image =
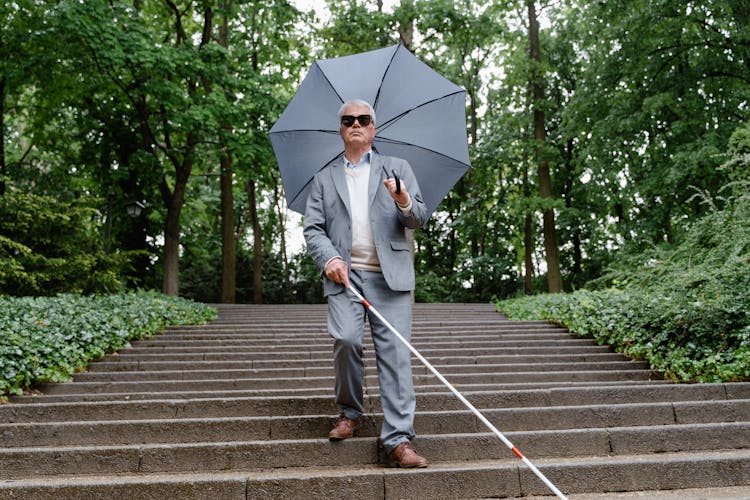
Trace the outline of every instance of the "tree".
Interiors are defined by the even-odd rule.
[[[117,104],[129,113],[127,119],[137,134],[139,142],[137,149],[145,163],[160,172],[159,191],[166,212],[163,229],[164,243],[162,258],[164,292],[175,296],[179,291],[180,214],[184,204],[186,188],[201,146],[216,128],[210,91],[205,82],[227,56],[210,41],[212,19],[209,11],[193,13],[191,9],[182,9],[168,0],[164,8],[154,3],[143,4],[140,11],[119,3],[97,2],[62,4],[61,11],[60,35],[73,46],[83,46],[83,53],[70,53],[82,67],[81,75],[99,95]],[[88,112],[85,100],[79,105]],[[133,167],[131,162],[124,168]]]
[[[263,130],[277,112],[289,80],[282,75],[269,77],[263,64],[285,69],[291,66],[280,57],[281,49],[251,48],[261,34],[251,29],[260,27],[263,34],[278,28],[279,40],[291,33],[300,13],[283,1],[265,8],[249,2],[189,2],[183,6],[172,2],[140,2],[138,10],[119,3],[109,5],[100,2],[66,5],[61,9],[63,22],[60,29],[73,47],[83,45],[85,52],[68,54],[83,68],[82,79],[112,107],[119,107],[125,115],[126,131],[138,138],[134,149],[116,163],[133,173],[140,164],[157,173],[159,194],[164,208],[162,265],[164,292],[175,294],[179,291],[179,249],[183,236],[179,217],[185,204],[189,181],[194,171],[211,173],[213,160],[219,164],[219,177],[223,180],[224,300],[231,300],[235,241],[244,229],[233,222],[234,167],[247,165],[246,160],[262,148],[266,159],[270,157],[270,146]],[[252,174],[258,178],[270,178],[267,173],[272,163],[268,162]],[[87,114],[92,114],[90,103],[83,101],[77,106]],[[300,54],[291,51],[283,54],[288,61]],[[295,43],[294,39],[276,45],[289,47]],[[264,60],[264,54],[272,54],[272,59]]]
[[[540,70],[541,54],[539,39],[539,23],[537,18],[536,1],[531,0],[527,2],[528,21],[529,55],[531,62],[531,71],[529,77],[529,85],[531,92],[533,115],[535,147],[535,160],[537,164],[537,171],[540,195],[543,201],[549,200],[553,197],[549,163],[546,151],[547,135],[545,124],[545,103],[543,75]],[[547,270],[548,292],[557,293],[562,291],[562,277],[560,271],[559,253],[554,208],[549,205],[543,209],[543,231]]]
[[[112,258],[128,256],[130,265],[118,268],[121,281],[131,287],[156,287],[208,301],[267,301],[320,300],[303,287],[317,284],[317,275],[303,256],[288,256],[283,192],[267,132],[288,102],[312,57],[334,57],[402,42],[436,70],[467,89],[467,133],[471,142],[472,168],[445,199],[415,242],[420,300],[483,300],[554,287],[535,276],[551,256],[558,266],[547,264],[548,279],[567,289],[584,286],[624,249],[635,254],[653,246],[678,245],[690,223],[710,210],[702,198],[725,204],[722,189],[738,172],[723,166],[729,138],[749,117],[750,67],[749,6],[735,1],[624,0],[577,2],[403,0],[390,11],[378,0],[329,0],[332,17],[322,27],[285,0],[92,0],[87,2],[18,0],[0,5],[0,196],[22,192],[52,196],[73,216],[75,207],[92,207],[89,244],[102,244],[102,226],[111,221]],[[124,203],[145,200],[147,213],[136,220],[121,216]]]
[[[263,302],[264,278],[275,279],[264,272],[264,256],[274,248],[276,241],[280,242],[277,248],[286,253],[284,217],[274,215],[279,196],[283,193],[275,159],[267,133],[290,99],[303,70],[309,63],[309,35],[299,30],[299,23],[309,20],[309,15],[302,13],[284,0],[264,3],[249,2],[243,3],[234,31],[233,46],[238,58],[245,63],[238,66],[241,77],[253,83],[243,89],[244,116],[237,118],[238,133],[243,139],[235,149],[236,166],[247,203],[237,233],[252,232],[253,302]],[[284,254],[279,261],[283,267],[274,269],[274,274],[288,277],[287,258]]]
[[[236,294],[237,256],[237,240],[235,232],[234,203],[234,177],[233,166],[234,158],[232,152],[224,145],[220,152],[220,179],[221,201],[221,239],[222,243],[221,262],[221,303],[234,303]],[[221,14],[221,19],[218,29],[217,43],[225,49],[229,48],[230,15],[234,2],[230,0],[225,0],[220,4]],[[225,122],[222,126],[222,138],[226,132],[231,134],[231,125]],[[233,99],[230,94],[229,100]]]
[[[450,80],[464,87],[467,93],[467,132],[472,156],[476,156],[476,146],[479,141],[480,125],[479,111],[486,103],[486,82],[490,75],[487,66],[497,55],[506,27],[504,17],[506,2],[469,2],[424,1],[416,3],[416,27],[419,35],[414,44],[416,54]],[[427,251],[432,257],[426,267],[438,268],[437,259],[441,259],[446,273],[450,273],[457,269],[462,269],[464,281],[474,286],[467,288],[459,284],[455,293],[478,294],[479,281],[487,275],[486,265],[488,258],[493,261],[493,268],[497,267],[497,256],[492,256],[494,248],[488,245],[489,237],[487,229],[491,224],[492,211],[486,210],[493,205],[497,178],[492,171],[481,171],[492,166],[475,162],[473,166],[448,195],[423,233]],[[441,240],[445,248],[439,252],[435,247],[441,233],[448,237]]]
[[[20,0],[11,2],[3,2],[0,6],[0,196],[4,195],[8,185],[15,180],[23,180],[23,166],[34,160],[35,152],[33,139],[18,132],[30,127],[33,118],[24,113],[25,104],[33,97],[35,85],[43,84],[49,77],[50,69],[55,68],[54,59],[54,48],[55,44],[43,22],[47,7],[30,0]]]
[[[586,161],[585,175],[590,179],[591,189],[607,199],[607,208],[601,212],[617,222],[601,221],[617,244],[649,245],[677,240],[685,222],[703,213],[707,209],[695,200],[688,202],[694,192],[689,186],[715,193],[726,180],[720,168],[721,154],[733,129],[748,118],[746,99],[750,82],[748,24],[748,7],[741,2],[718,0],[697,3],[666,0],[656,2],[642,1],[583,4],[569,13],[583,28],[578,34],[584,66],[576,93],[566,111],[566,119]]]

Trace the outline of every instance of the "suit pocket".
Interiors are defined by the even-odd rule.
[[[394,240],[390,242],[391,246],[391,249],[397,251],[410,251],[411,249],[409,243],[406,241],[396,240]]]

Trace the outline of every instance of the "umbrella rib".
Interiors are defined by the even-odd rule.
[[[330,80],[326,74],[320,66],[316,60],[315,64],[318,68],[321,74],[325,79],[329,86],[343,104],[344,100],[337,89],[335,87]]]
[[[340,133],[337,131],[321,129],[290,129],[288,130],[282,130],[272,131],[268,132],[269,135],[276,134],[280,134],[294,132],[318,132],[330,134],[334,135],[338,135]]]
[[[335,161],[343,155],[343,151],[338,153],[332,158],[326,162],[317,170],[315,172],[310,178],[302,187],[297,193],[294,198],[290,204],[294,202],[298,197],[312,181],[317,173],[324,168]]]
[[[436,150],[399,140],[380,137],[376,137],[374,142],[389,143],[387,144],[402,145],[417,148],[424,151],[429,152],[442,157],[458,163],[465,166],[470,168],[472,166],[470,164],[466,163]]]
[[[394,117],[389,120],[383,124],[378,126],[379,130],[386,129],[401,118],[415,110],[433,103],[445,98],[457,95],[463,93],[465,94],[465,90],[463,89],[458,90],[458,91],[444,95],[423,103],[413,108],[409,109]]]
[[[375,109],[379,100],[380,94],[382,87],[384,81],[389,70],[392,65],[397,53],[400,48],[405,47],[400,43],[399,43],[393,53],[384,72],[380,82],[378,85],[378,89],[373,103],[372,104],[373,109]]]

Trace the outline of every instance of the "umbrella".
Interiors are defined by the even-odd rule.
[[[443,198],[470,166],[466,133],[465,104],[465,90],[440,75],[400,45],[347,56],[316,61],[288,105],[269,133],[282,176],[288,208],[304,214],[310,181],[318,171],[341,156],[345,150],[339,132],[339,122],[336,112],[344,101],[361,98],[371,103],[376,113],[377,130],[372,147],[381,154],[402,158],[409,162],[417,178],[429,215],[433,212]]]

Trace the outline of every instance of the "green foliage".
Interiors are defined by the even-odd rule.
[[[730,199],[726,209],[712,211],[690,226],[683,241],[678,245],[661,247],[620,260],[596,283],[603,289],[578,291],[572,294],[546,295],[500,302],[497,307],[512,318],[543,318],[566,326],[579,335],[592,336],[600,343],[611,344],[629,356],[649,361],[653,367],[674,380],[705,382],[747,380],[750,375],[750,200],[745,191],[743,196]]]
[[[0,294],[19,295],[54,295],[61,292],[91,293],[117,291],[120,286],[118,277],[120,268],[125,262],[125,256],[106,257],[101,251],[102,237],[95,222],[96,211],[79,202],[59,202],[51,198],[27,194],[9,192],[0,197]]]
[[[204,305],[152,292],[139,292],[126,294],[85,297],[67,294],[47,298],[17,297],[0,298],[0,397],[9,394],[20,394],[24,388],[43,382],[59,382],[67,380],[91,361],[129,345],[129,341],[145,337],[168,325],[201,323],[215,317],[215,310]]]
[[[726,171],[732,182],[727,186],[736,197],[746,197],[750,195],[750,123],[747,123],[742,126],[737,128],[729,139],[728,150],[730,158],[727,162],[722,165],[722,169]]]
[[[283,194],[267,132],[288,102],[313,58],[344,55],[404,41],[421,59],[467,90],[467,121],[472,167],[442,203],[426,230],[417,233],[418,296],[428,300],[485,300],[517,294],[525,268],[525,216],[531,214],[530,253],[534,264],[545,261],[540,212],[554,204],[561,265],[567,290],[587,286],[624,246],[633,255],[664,242],[679,242],[692,222],[748,189],[748,127],[736,128],[748,121],[750,17],[746,3],[733,0],[680,1],[614,0],[606,2],[534,2],[545,21],[540,30],[541,61],[529,60],[527,0],[402,0],[392,7],[372,0],[326,0],[331,16],[320,22],[285,0],[248,2],[74,1],[17,0],[0,4],[0,128],[4,148],[0,171],[0,188],[50,196],[61,202],[82,199],[103,213],[108,192],[115,208],[135,199],[146,202],[148,210],[142,218],[112,217],[112,249],[141,252],[122,275],[117,266],[90,251],[40,263],[46,279],[59,272],[59,281],[48,287],[24,271],[38,253],[37,245],[0,231],[0,275],[19,290],[55,292],[70,283],[73,290],[114,290],[115,280],[136,288],[162,286],[160,245],[179,238],[181,287],[190,296],[220,297],[220,159],[232,158],[240,297],[250,297],[251,253],[263,252],[263,290],[269,300],[287,301],[309,296],[298,282],[320,290],[316,274],[294,268],[305,256],[282,255],[282,220],[272,207]],[[547,142],[543,150],[550,162],[553,198],[541,200],[534,161],[533,112],[545,111]],[[254,249],[247,186],[253,181],[264,247]],[[535,109],[527,86],[531,69],[544,82],[544,101]],[[80,225],[102,235],[101,217]],[[726,146],[745,152],[724,164]],[[189,176],[183,202],[175,188]],[[532,282],[544,285],[543,272],[533,269]],[[180,220],[167,230],[167,212],[178,215]]]
[[[599,205],[612,207],[599,213],[613,215],[611,208],[617,210],[618,223],[611,228],[623,238],[654,242],[678,240],[684,223],[706,213],[708,207],[689,199],[693,196],[692,185],[715,196],[728,179],[719,167],[729,136],[738,125],[749,118],[746,100],[750,83],[748,68],[743,62],[748,48],[747,8],[739,2],[716,0],[690,4],[673,0],[655,1],[636,0],[632,1],[586,2],[570,12],[578,22],[574,43],[585,46],[584,70],[577,78],[576,92],[564,112],[567,132],[575,143],[588,177],[588,191],[601,198]]]
[[[290,263],[290,282],[291,302],[302,303],[324,303],[323,290],[321,273],[312,258],[306,252],[294,256]]]
[[[249,212],[245,188],[249,179],[256,180],[258,205],[278,189],[279,181],[267,131],[290,98],[301,68],[309,63],[310,32],[303,23],[308,19],[286,0],[255,2],[68,1],[48,2],[25,0],[0,6],[0,99],[4,105],[0,124],[6,159],[0,177],[18,191],[54,196],[58,200],[84,199],[103,212],[108,192],[114,209],[111,236],[112,248],[141,252],[124,277],[129,287],[161,286],[159,245],[177,233],[184,250],[193,243],[206,247],[215,233],[202,231],[206,224],[183,223],[187,215],[197,214],[213,223],[220,212],[218,182],[210,182],[211,204],[203,205],[202,193],[189,187],[179,223],[167,217],[168,210],[176,216],[183,204],[180,188],[186,180],[216,181],[220,158],[232,157],[238,244],[246,248],[251,240],[245,214]],[[184,251],[183,258],[201,258],[186,265],[220,276],[219,261],[203,247]],[[137,219],[119,217],[122,205],[135,199],[146,203],[147,213]],[[267,244],[278,246],[279,230],[268,230],[274,240]],[[274,221],[260,220],[261,226],[271,226]],[[189,268],[188,285],[195,282]],[[174,222],[170,232],[166,227],[168,219]],[[215,279],[212,294],[219,296]]]
[[[397,38],[393,36],[395,20],[392,16],[375,9],[375,2],[360,2],[348,0],[327,0],[328,9],[336,14],[319,32],[321,38],[326,42],[318,57],[324,58],[341,56],[385,47],[397,43]]]

